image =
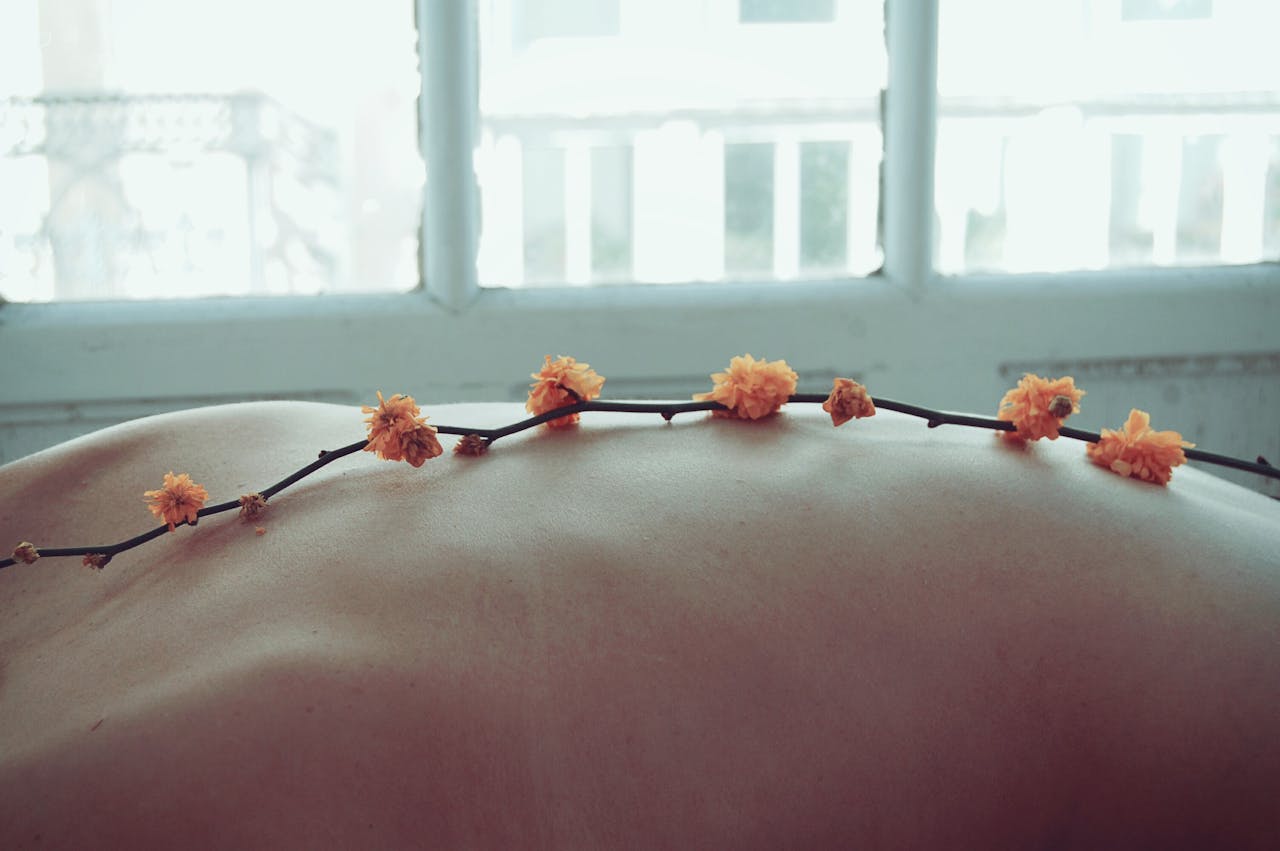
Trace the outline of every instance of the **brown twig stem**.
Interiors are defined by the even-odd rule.
[[[644,402],[580,401],[517,422],[501,428],[481,429],[443,425],[435,426],[438,433],[463,436],[475,433],[488,444],[569,414],[587,412],[656,413],[669,422],[677,414],[721,410],[726,407],[716,402]],[[956,425],[1000,431],[1014,431],[1013,423],[992,418],[941,411],[872,396],[874,407],[924,419],[930,429],[945,425]],[[111,557],[159,537],[168,531],[168,525],[163,525],[116,544],[85,547],[37,548],[41,557],[83,556],[96,553]],[[322,453],[319,458],[280,481],[258,492],[265,498],[269,499],[330,463],[366,448],[368,440],[361,440],[335,450]],[[1241,470],[1280,480],[1280,469],[1263,461],[1253,462],[1195,449],[1186,449],[1185,454],[1188,459]],[[198,513],[199,518],[241,508],[239,499],[201,508]],[[1098,442],[1100,434],[1063,426],[1060,430],[1061,436],[1082,441]],[[823,403],[829,397],[825,394],[793,394],[788,401],[795,403]],[[0,559],[0,569],[16,564],[12,557]]]

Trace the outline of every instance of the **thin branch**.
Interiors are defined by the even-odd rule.
[[[487,444],[570,414],[588,412],[655,413],[670,421],[678,414],[728,409],[717,402],[641,402],[579,401],[500,428],[482,429],[442,425],[434,427],[438,433],[462,436],[474,434],[485,440]],[[940,411],[872,396],[874,407],[924,419],[929,429],[945,425],[956,425],[1000,431],[1015,431],[1013,423],[993,418]],[[40,557],[81,556],[98,553],[109,558],[154,539],[169,531],[166,524],[116,544],[88,547],[38,548]],[[366,448],[368,440],[361,440],[335,450],[323,452],[319,458],[280,481],[259,492],[264,499],[269,499],[332,462]],[[1280,480],[1280,470],[1261,457],[1255,462],[1188,448],[1184,455],[1189,459],[1245,471]],[[241,508],[239,499],[201,508],[196,516],[203,517]],[[1063,426],[1060,436],[1095,443],[1100,439],[1100,434]],[[794,403],[824,403],[829,396],[823,394],[793,394],[788,399]],[[17,562],[11,557],[0,559],[0,570]]]

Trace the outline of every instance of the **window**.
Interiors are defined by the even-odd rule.
[[[1280,129],[1280,66],[1269,59],[1274,49],[1265,33],[1280,25],[1280,7],[1260,0],[1129,2],[1030,3],[1001,0],[962,3],[942,1],[939,38],[936,263],[942,271],[1056,271],[1134,266],[1213,265],[1276,260],[1274,224],[1265,213],[1278,203],[1267,177]]]
[[[1264,0],[1139,5],[1118,0],[912,0],[752,3],[741,0],[411,0],[346,4],[152,1],[157,17],[137,17],[146,0],[14,0],[0,30],[0,312],[0,461],[87,428],[167,408],[276,396],[360,403],[376,387],[438,402],[521,398],[543,354],[575,354],[607,374],[612,398],[685,396],[736,353],[788,358],[808,392],[849,371],[881,394],[959,410],[984,410],[1024,368],[1073,373],[1091,389],[1085,428],[1114,426],[1134,403],[1206,447],[1245,457],[1279,457],[1276,322],[1280,248],[1280,67],[1268,57],[1280,5]],[[47,127],[85,126],[81,108],[50,109],[39,45],[43,14],[64,14],[106,45],[119,34],[138,51],[64,51],[73,67],[125,68],[89,91],[97,125],[129,138],[145,122],[181,144],[105,161],[81,204],[117,212],[48,234],[41,229],[61,173],[37,147]],[[245,139],[274,145],[267,222],[248,218],[244,147],[201,148],[239,107]],[[101,275],[92,294],[66,289],[56,270],[78,264]],[[217,293],[240,296],[192,302],[151,297]],[[146,38],[150,22],[172,36]]]
[[[331,6],[322,15],[301,0],[265,5],[238,0],[216,8],[153,0],[14,0],[3,35],[0,177],[11,190],[0,205],[0,294],[12,301],[408,290],[421,282],[424,172],[414,108],[420,91],[413,3]],[[882,4],[871,0],[703,0],[674,4],[626,0],[474,0],[477,21],[465,44],[448,47],[438,83],[457,101],[468,56],[479,55],[477,135],[456,141],[475,148],[476,181],[455,186],[437,179],[438,196],[476,206],[474,235],[436,249],[478,253],[470,279],[489,287],[835,279],[873,275],[884,262],[882,93],[889,79]],[[933,267],[946,274],[1253,263],[1277,259],[1275,155],[1280,139],[1280,66],[1268,61],[1280,7],[1262,0],[938,1],[937,110],[909,127],[917,135],[936,129],[935,159]],[[465,119],[425,114],[425,128]],[[302,18],[309,18],[307,39],[289,37]]]
[[[623,2],[583,4],[568,0],[487,0],[480,4],[480,284],[506,287],[627,282],[653,283],[866,275],[881,265],[876,226],[882,142],[878,99],[886,78],[882,7],[874,2],[761,2],[706,0],[682,3]]]
[[[147,0],[9,0],[0,38],[0,287],[6,300],[29,301],[407,290],[418,282],[418,239],[422,174],[414,107],[418,92],[412,8],[405,4],[345,2],[317,6],[300,0],[264,4],[240,0],[208,4]],[[333,58],[355,54],[359,62],[335,62]]]

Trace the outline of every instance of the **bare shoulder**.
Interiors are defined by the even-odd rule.
[[[206,835],[244,846],[375,841],[426,846],[618,847],[826,845],[1116,847],[1259,847],[1280,828],[1270,802],[1280,767],[1280,512],[1274,502],[1184,467],[1167,489],[1125,480],[1091,466],[1068,440],[1012,451],[986,433],[938,429],[886,413],[835,430],[821,412],[798,410],[758,423],[598,414],[574,429],[525,433],[500,441],[485,458],[441,457],[416,470],[357,452],[281,493],[254,524],[219,514],[121,555],[100,574],[55,558],[0,571],[0,796],[17,804],[0,817],[5,846]],[[152,526],[140,496],[170,470],[190,472],[218,502],[265,486],[364,432],[357,409],[279,402],[180,413],[95,434],[0,469],[0,534],[51,546],[115,542]],[[493,428],[521,418],[517,405],[428,409],[432,423]]]

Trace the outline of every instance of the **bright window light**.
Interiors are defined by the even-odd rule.
[[[724,0],[481,0],[481,139],[477,158],[481,195],[480,282],[488,286],[578,285],[620,282],[670,283],[726,279],[807,279],[869,274],[882,264],[877,235],[881,141],[878,98],[886,80],[883,4],[864,0],[789,3]]]
[[[420,85],[412,3],[225,0],[5,0],[0,44],[0,297],[14,301],[131,299],[412,289],[418,282],[418,247],[423,169],[418,146],[416,102]]]
[[[1240,264],[1280,259],[1280,64],[1275,61],[1274,33],[1280,30],[1280,4],[1266,0],[940,0],[935,262],[944,273],[1055,271],[1120,267]]]

